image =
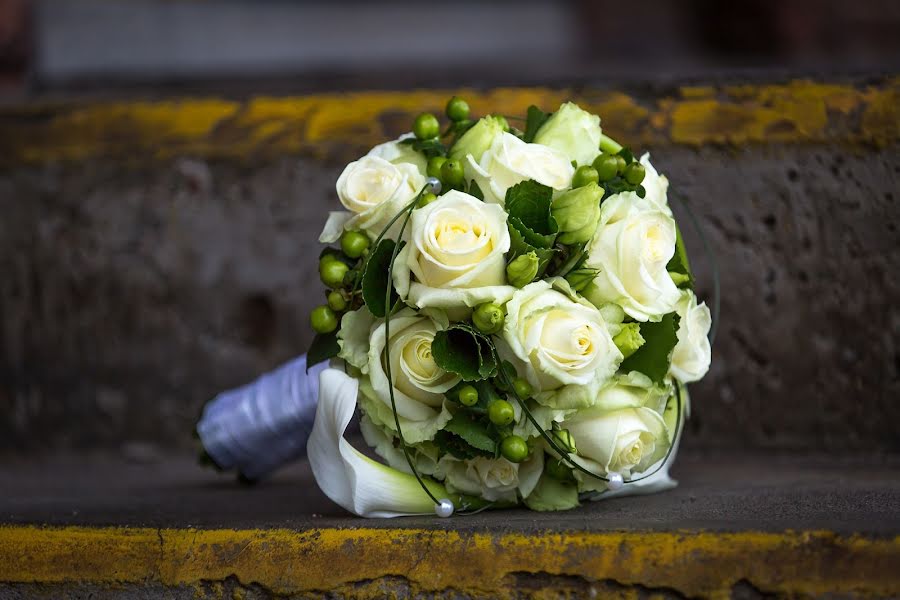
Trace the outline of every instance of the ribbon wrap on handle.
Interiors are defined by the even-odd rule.
[[[259,479],[285,464],[304,455],[308,439],[314,422],[318,397],[319,373],[329,365],[325,362],[312,366],[307,374],[306,355],[302,355],[247,385],[221,393],[207,404],[196,429],[205,450],[220,468],[227,470],[235,469],[249,479]]]

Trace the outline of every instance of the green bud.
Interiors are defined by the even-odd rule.
[[[502,329],[505,318],[505,308],[494,303],[484,303],[477,306],[473,313],[472,319],[474,324],[482,333],[490,335],[498,332]]]
[[[447,159],[442,156],[434,156],[428,160],[426,172],[429,177],[433,177],[440,178],[441,172],[441,168],[444,163]]]
[[[449,159],[442,164],[441,169],[441,181],[451,188],[458,189],[464,182],[464,167],[460,160]]]
[[[526,379],[517,377],[512,381],[513,390],[518,398],[524,400],[530,398],[534,392],[534,388]]]
[[[453,96],[448,102],[445,109],[446,114],[449,119],[454,122],[462,121],[468,118],[470,110],[468,103],[457,96]]]
[[[427,113],[421,113],[415,119],[413,127],[413,134],[420,140],[430,139],[437,137],[440,133],[440,125],[438,120],[433,114]]]
[[[517,288],[521,288],[528,284],[536,277],[539,266],[539,260],[535,252],[531,251],[516,258],[507,265],[506,271],[509,284]]]
[[[600,124],[600,118],[582,109],[576,104],[568,102],[561,105],[557,111],[540,127],[534,139],[535,143],[549,146],[562,152],[580,165],[590,165],[598,153],[602,134]]]
[[[341,291],[333,290],[327,295],[327,302],[329,307],[336,312],[344,311],[348,307],[348,302]]]
[[[493,115],[494,119],[498,120],[501,125],[503,129],[503,131],[507,131],[506,132],[510,131],[510,127],[508,122],[506,118],[502,115]]]
[[[565,277],[565,278],[575,292],[580,292],[592,282],[596,277],[598,273],[598,269],[588,268],[583,268],[570,271]]]
[[[434,193],[427,192],[418,200],[417,206],[420,208],[424,207],[433,202],[437,200],[437,197]]]
[[[509,424],[515,419],[515,415],[513,407],[510,403],[505,400],[494,400],[488,407],[488,416],[490,421],[494,424],[500,426],[504,426]]]
[[[529,449],[526,441],[522,437],[515,435],[511,435],[504,438],[501,443],[501,452],[502,456],[511,462],[515,463],[519,463],[523,461],[528,457]]]
[[[622,326],[622,330],[613,338],[613,342],[622,353],[624,358],[628,358],[643,345],[645,341],[640,332],[639,323],[627,323]]]
[[[328,333],[335,330],[338,326],[339,322],[335,313],[328,305],[322,305],[315,308],[310,314],[310,323],[312,327],[317,333],[322,334]]]
[[[503,123],[497,117],[487,116],[481,119],[457,140],[450,149],[449,158],[464,161],[467,155],[471,154],[476,162],[480,161],[483,154],[489,149],[497,135],[503,133]]]
[[[559,448],[571,454],[576,452],[576,446],[574,437],[569,430],[565,429],[560,430],[554,430],[549,433]]]
[[[465,385],[459,390],[458,397],[459,402],[465,406],[473,406],[478,403],[479,395],[477,389],[471,385]]]
[[[358,258],[362,256],[365,251],[369,248],[370,242],[368,237],[363,233],[356,231],[345,231],[341,238],[341,247],[344,254],[351,258]]]
[[[551,202],[551,212],[558,225],[560,234],[556,241],[565,244],[570,245],[588,242],[593,236],[600,220],[600,201],[603,197],[604,191],[595,181],[586,185],[564,192]]]
[[[343,285],[345,276],[350,268],[344,263],[338,260],[332,260],[330,261],[322,261],[319,266],[320,278],[325,285],[331,288],[338,288]]]

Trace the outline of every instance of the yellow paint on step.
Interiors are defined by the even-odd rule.
[[[900,77],[869,86],[799,80],[775,85],[685,86],[669,96],[642,98],[615,91],[592,89],[515,88],[352,92],[278,98],[258,97],[243,101],[207,98],[152,102],[103,102],[7,107],[0,109],[0,166],[106,158],[142,164],[155,159],[164,160],[183,155],[240,160],[303,154],[326,160],[349,160],[376,144],[408,131],[416,114],[427,110],[441,115],[445,101],[454,94],[466,97],[475,115],[491,113],[522,117],[531,103],[550,111],[570,99],[600,114],[607,133],[636,148],[673,143],[696,146],[713,143],[868,143],[884,145],[900,141]],[[521,121],[511,121],[512,126],[525,127]]]
[[[654,589],[665,588],[690,596],[728,597],[733,586],[743,579],[764,592],[788,595],[852,594],[859,596],[894,596],[900,594],[900,537],[883,539],[840,535],[825,531],[766,533],[661,532],[467,533],[441,529],[322,528],[303,531],[273,530],[221,530],[0,526],[0,583],[44,584],[67,582],[112,585],[153,583],[168,586],[193,586],[234,576],[244,585],[257,584],[275,593],[293,594],[323,592],[352,593],[356,597],[380,597],[391,578],[401,578],[417,594],[449,589],[475,596],[510,597],[519,578],[531,574],[565,586],[567,578]]]

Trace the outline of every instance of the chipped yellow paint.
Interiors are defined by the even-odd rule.
[[[153,102],[109,102],[8,107],[0,110],[0,165],[111,158],[141,162],[184,155],[242,160],[302,153],[325,159],[345,159],[409,129],[413,116],[422,110],[440,113],[447,98],[455,93],[467,98],[475,114],[523,115],[528,105],[535,104],[550,110],[569,98],[600,114],[608,133],[634,147],[665,144],[837,142],[887,144],[900,140],[900,77],[869,86],[796,81],[775,85],[685,86],[669,97],[641,98],[614,91],[528,88],[386,91],[322,94],[286,98],[260,97],[242,101],[209,98]]]
[[[393,577],[406,581],[414,592],[430,592],[451,588],[464,594],[504,597],[512,595],[517,578],[527,573],[547,577],[575,577],[591,582],[611,581],[622,587],[668,588],[689,596],[728,597],[733,586],[743,579],[764,592],[788,595],[851,594],[861,596],[892,596],[900,594],[900,537],[882,539],[839,535],[825,531],[768,533],[656,532],[582,532],[522,534],[459,533],[451,530],[385,529],[242,530],[149,529],[9,526],[0,528],[0,582],[46,584],[69,582],[109,585],[154,583],[169,586],[189,586],[236,577],[243,585],[256,584],[280,594],[352,591],[357,596],[377,597],[385,591],[373,583]]]

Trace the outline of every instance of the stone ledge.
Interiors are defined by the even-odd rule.
[[[0,592],[65,596],[113,589],[134,594],[153,586],[175,597],[218,597],[225,593],[324,595],[360,598],[440,593],[477,597],[540,597],[548,590],[622,597],[726,597],[747,590],[784,596],[835,594],[884,597],[900,594],[900,485],[894,460],[876,465],[830,459],[787,460],[756,456],[706,458],[685,455],[675,468],[682,485],[666,494],[594,503],[566,513],[543,514],[515,510],[442,520],[431,517],[365,521],[348,515],[322,497],[303,462],[252,488],[239,487],[230,475],[204,471],[184,458],[130,465],[118,459],[63,457],[41,461],[11,461],[0,477],[0,487],[9,491],[0,505]]]
[[[549,109],[570,98],[601,115],[609,134],[637,148],[671,143],[681,145],[821,142],[886,145],[900,139],[900,77],[856,84],[796,80],[779,84],[717,85],[686,85],[658,95],[643,97],[603,89],[519,88],[389,91],[318,94],[299,97],[257,97],[242,101],[219,98],[190,98],[160,101],[62,103],[6,107],[0,110],[0,164],[4,166],[105,158],[140,163],[186,155],[222,159],[256,160],[288,154],[304,154],[324,159],[347,160],[373,145],[407,131],[415,114],[426,109],[440,113],[447,98],[455,93],[467,97],[475,114],[523,115],[531,103]]]

